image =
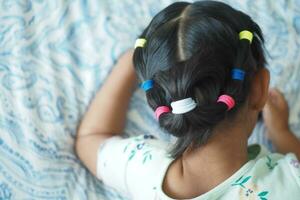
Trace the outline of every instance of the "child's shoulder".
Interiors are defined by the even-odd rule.
[[[250,160],[253,164],[249,171],[241,178],[236,180],[236,181],[233,185],[242,187],[240,189],[245,191],[247,194],[251,191],[257,194],[262,199],[271,199],[277,197],[285,197],[288,199],[294,199],[293,195],[300,195],[300,163],[294,154],[290,153],[286,155],[275,153],[270,153],[265,147],[258,145],[248,147],[248,152],[252,150],[252,156],[256,153],[257,153],[256,157],[253,157],[249,156]]]
[[[299,162],[297,158],[294,153],[289,153],[285,155],[277,153],[272,153],[265,147],[264,146],[255,144],[248,147],[248,152],[249,160],[254,160],[256,164],[254,165],[259,167],[264,166],[268,168],[269,170],[273,170],[277,165],[279,165],[283,167],[292,167],[292,169],[300,170],[300,166]]]
[[[260,174],[264,174],[270,172],[272,172],[277,169],[282,170],[281,172],[294,172],[300,173],[300,168],[300,163],[295,155],[296,154],[290,153],[285,155],[277,153],[270,153],[264,146],[260,145],[252,145],[248,147],[248,156],[250,161],[254,161],[255,165],[254,163],[253,169],[256,172],[260,172]],[[299,175],[298,180],[299,179],[300,175],[299,173]],[[274,174],[273,172],[272,175]]]
[[[161,181],[167,168],[173,159],[168,155],[168,143],[151,135],[147,134],[148,135],[133,136],[128,138],[124,138],[117,136],[109,139],[99,148],[97,170],[98,168],[98,177],[101,177],[104,183],[109,186],[119,190],[121,192],[137,199],[143,199],[143,196],[153,196],[155,188]]]
[[[168,143],[149,134],[144,135],[136,136],[125,139],[124,143],[124,147],[123,151],[126,157],[127,155],[129,161],[135,157],[137,158],[134,160],[141,160],[143,164],[144,164],[153,160],[166,158],[169,159],[171,158],[168,153],[168,147],[169,149]]]

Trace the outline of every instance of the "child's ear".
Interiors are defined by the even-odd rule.
[[[261,111],[265,104],[268,98],[270,77],[269,70],[265,68],[262,68],[257,71],[253,78],[251,88],[250,90],[249,103],[250,108],[257,111]]]

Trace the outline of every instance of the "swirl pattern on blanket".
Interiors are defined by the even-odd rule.
[[[114,62],[121,53],[132,46],[139,33],[157,12],[172,2],[172,0],[146,0],[142,1],[128,0],[121,1],[117,0],[104,1],[92,0],[0,0],[0,151],[0,199],[48,199],[54,200],[73,199],[77,200],[110,199],[125,199],[113,189],[104,186],[86,170],[76,156],[74,150],[74,141],[76,134],[76,127],[84,114],[91,100],[112,68]],[[248,0],[244,1],[226,0],[232,5],[245,11],[255,19],[261,26],[265,34],[266,42],[266,48],[269,52],[268,62],[272,77],[272,85],[276,85],[284,91],[288,98],[291,109],[291,126],[300,133],[300,105],[297,101],[300,93],[300,31],[300,0],[290,1],[279,0],[275,3],[271,0]],[[137,91],[134,95],[130,108],[126,130],[129,135],[135,135],[143,133],[152,133],[164,139],[170,139],[160,131],[151,111],[145,103],[144,92]],[[252,141],[266,141],[258,134],[254,134]],[[255,132],[263,131],[262,127]]]

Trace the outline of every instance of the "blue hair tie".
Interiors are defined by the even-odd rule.
[[[153,88],[154,82],[153,80],[148,80],[144,81],[141,85],[141,87],[144,91],[148,91],[148,90]]]
[[[239,80],[243,81],[245,76],[245,71],[240,69],[239,69],[236,68],[232,70],[232,79],[237,80]]]

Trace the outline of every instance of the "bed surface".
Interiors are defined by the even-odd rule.
[[[173,1],[169,0],[146,0],[142,1],[130,0],[63,0],[0,0],[0,155],[0,199],[10,200],[15,199],[48,199],[54,200],[73,199],[87,200],[125,199],[113,190],[104,186],[91,175],[82,165],[74,153],[74,139],[76,135],[76,128],[92,98],[109,73],[117,57],[128,48],[132,47],[137,36],[145,26],[158,11]],[[299,101],[300,85],[300,0],[260,0],[247,0],[243,1],[227,0],[233,6],[247,12],[259,23],[263,30],[266,40],[266,47],[269,53],[268,60],[272,78],[271,84],[283,90],[288,99],[291,110],[291,127],[300,134],[300,105]],[[126,131],[130,135],[149,133],[155,134],[164,139],[168,139],[159,129],[153,117],[153,113],[145,104],[143,92],[137,91],[134,95],[131,103]],[[259,126],[250,142],[261,141],[267,142],[262,137],[263,126]]]

